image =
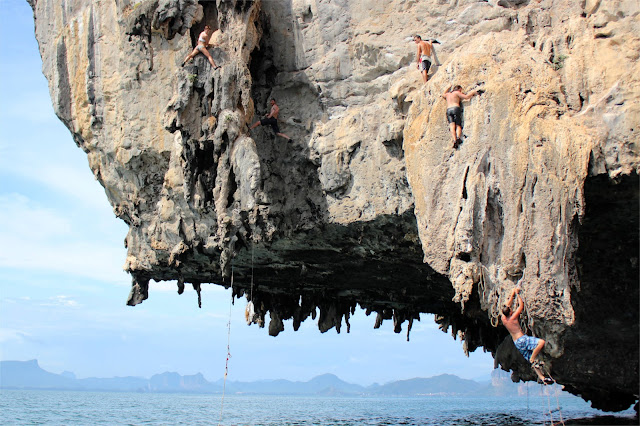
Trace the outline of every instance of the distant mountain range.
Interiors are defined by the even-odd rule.
[[[418,378],[396,381],[381,385],[376,384],[366,387],[345,382],[332,374],[324,374],[305,382],[284,380],[263,380],[251,382],[227,381],[226,390],[228,394],[294,395],[359,396],[419,396],[442,395],[473,395],[477,396],[504,395],[522,395],[521,385],[510,382],[509,373],[494,370],[491,382],[482,383],[460,378],[454,375],[445,374],[429,378]],[[223,393],[223,379],[213,382],[207,381],[201,373],[184,376],[174,372],[168,372],[154,375],[148,379],[137,377],[92,378],[78,379],[70,372],[55,374],[41,369],[36,359],[28,361],[0,361],[0,389],[39,389],[93,391],[151,392],[182,393]]]

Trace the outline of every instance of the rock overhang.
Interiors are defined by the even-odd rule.
[[[271,334],[278,334],[286,317],[298,322],[320,310],[319,329],[338,328],[357,304],[400,326],[426,312],[438,313],[437,322],[464,339],[466,351],[482,346],[518,379],[534,378],[497,323],[496,310],[511,286],[522,284],[527,304],[527,329],[548,341],[546,360],[558,381],[600,408],[618,410],[638,399],[638,334],[637,277],[637,231],[638,109],[636,94],[638,40],[632,2],[601,2],[580,6],[567,2],[466,4],[452,8],[446,5],[367,2],[315,1],[226,2],[124,1],[106,6],[77,1],[61,12],[48,0],[33,1],[37,35],[56,111],[89,157],[90,166],[104,187],[116,214],[129,224],[127,269],[135,280],[130,304],[146,298],[149,280],[178,279],[178,285],[227,281],[232,268],[236,271],[237,297],[250,291],[250,270],[260,277],[253,294],[259,324],[268,310],[272,312]],[[487,92],[464,108],[466,139],[458,151],[449,150],[440,93],[454,81],[469,90],[483,86]],[[411,64],[413,45],[405,44],[414,14],[428,17],[442,64],[423,88]],[[181,70],[178,63],[193,47],[195,34],[206,21],[222,31],[221,45],[211,52],[225,66],[213,71],[202,56]],[[283,125],[296,141],[291,145],[261,129],[246,134],[245,129],[275,96],[282,108]],[[622,348],[615,363],[606,359],[603,348],[585,352],[584,346],[604,335]],[[605,194],[620,193],[619,200],[590,211]],[[607,298],[619,309],[599,309]],[[599,270],[617,270],[614,281]],[[615,67],[597,58],[618,58]],[[116,21],[120,31],[104,31]],[[611,366],[629,364],[623,373]]]

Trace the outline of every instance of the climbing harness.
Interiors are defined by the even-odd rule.
[[[222,424],[223,414],[224,401],[226,388],[226,383],[228,374],[228,370],[229,360],[231,356],[230,351],[230,333],[231,319],[233,299],[234,270],[233,264],[232,266],[231,281],[231,296],[229,308],[229,316],[227,326],[228,335],[227,336],[227,354],[226,358],[224,378],[223,383],[223,389],[221,401],[220,417],[218,425],[219,426]]]

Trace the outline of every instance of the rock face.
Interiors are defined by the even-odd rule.
[[[623,410],[638,400],[638,190],[640,114],[640,10],[635,0],[538,1],[286,0],[118,0],[106,3],[83,0],[28,0],[34,10],[37,37],[56,112],[83,149],[116,214],[128,224],[126,269],[132,276],[131,306],[148,298],[149,280],[177,280],[180,294],[188,282],[198,290],[203,283],[220,283],[254,302],[249,321],[262,325],[270,312],[269,334],[277,335],[291,317],[295,330],[306,317],[319,315],[319,330],[339,329],[358,305],[377,314],[375,325],[392,318],[397,332],[425,312],[435,313],[443,329],[462,339],[468,352],[483,346],[516,381],[536,378],[499,322],[499,310],[512,288],[520,284],[525,302],[523,329],[547,341],[543,357],[552,376],[567,389],[605,410]],[[454,83],[468,92],[481,87],[486,92],[464,103],[463,144],[453,150],[441,94]],[[440,65],[432,67],[427,85],[415,67],[414,33],[439,41],[435,46]],[[203,55],[180,67],[206,23],[219,33],[211,53],[221,68],[213,70]],[[280,104],[280,127],[293,141],[274,135],[268,125],[249,131],[248,126],[267,112],[270,97]]]

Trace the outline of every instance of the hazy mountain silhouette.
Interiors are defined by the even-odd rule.
[[[41,369],[36,360],[31,360],[27,361],[0,361],[0,387],[5,388],[11,388],[15,387],[22,388],[40,388],[71,389],[76,385],[75,380],[67,376],[51,373]]]
[[[395,381],[381,385],[377,384],[366,387],[345,382],[333,374],[324,374],[305,382],[279,379],[249,382],[227,381],[226,390],[228,394],[356,396],[360,395],[379,396],[469,395],[518,395],[518,385],[511,382],[508,373],[495,370],[492,374],[492,384],[486,384],[460,378],[454,375],[445,374],[429,378],[418,378]],[[167,372],[154,375],[150,379],[135,377],[93,378],[77,379],[73,373],[66,371],[62,374],[54,374],[41,369],[36,359],[28,361],[0,361],[0,389],[35,389],[101,391],[154,392],[181,393],[222,393],[223,381],[208,382],[201,373],[184,376],[174,372]]]
[[[416,378],[391,382],[377,387],[369,392],[377,395],[423,395],[446,394],[473,394],[486,387],[474,381],[460,378],[458,376],[446,374],[441,375],[428,378]]]

